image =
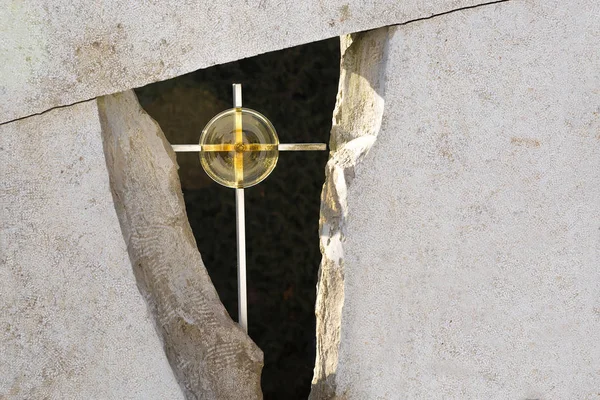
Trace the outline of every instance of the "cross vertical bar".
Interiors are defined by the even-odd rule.
[[[239,324],[247,334],[248,331],[247,312],[246,274],[246,252],[245,229],[244,189],[236,189],[236,223],[237,239],[238,283],[238,298],[239,320]]]
[[[236,188],[236,223],[237,245],[237,264],[238,286],[238,323],[246,333],[248,332],[247,309],[246,272],[246,251],[245,228],[244,188]],[[236,109],[242,107],[242,101],[241,84],[233,84],[233,105]],[[242,138],[237,136],[242,134],[242,121],[241,116],[235,119],[235,127],[236,135],[235,142],[242,141]],[[237,172],[237,166],[234,166]]]

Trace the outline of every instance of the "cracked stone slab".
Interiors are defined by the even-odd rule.
[[[171,369],[147,306],[138,289],[113,203],[104,155],[96,101],[90,101],[0,126],[0,399],[184,399],[183,393]]]
[[[400,1],[380,0],[367,2],[355,0],[292,0],[274,1],[268,0],[193,2],[176,0],[156,1],[135,0],[125,1],[110,0],[99,3],[80,0],[47,0],[34,2],[8,2],[0,10],[0,123],[42,112],[51,108],[126,90],[184,74],[198,69],[284,48],[354,32],[395,24],[481,3],[475,0],[404,0]]]
[[[138,284],[153,312],[166,346],[167,355],[189,399],[233,400],[242,399],[262,399],[260,380],[263,363],[263,353],[235,322],[231,320],[220,300],[204,266],[186,215],[174,153],[157,123],[141,108],[133,91],[98,98],[106,157],[115,204]]]
[[[344,54],[347,81],[342,80],[332,133],[332,160],[328,166],[321,223],[323,254],[317,302],[317,326],[331,330],[320,334],[312,398],[364,399],[404,397],[414,399],[445,398],[595,398],[600,386],[600,115],[600,27],[597,21],[600,4],[582,0],[567,3],[556,1],[514,1],[470,9],[390,28],[384,46],[366,46],[374,34],[356,35]],[[343,116],[381,102],[381,118],[376,112],[367,130]],[[369,136],[377,138],[370,147],[357,146],[357,141]],[[361,60],[382,60],[365,70]],[[357,101],[347,94],[357,90],[363,97]],[[375,49],[361,57],[361,47]]]

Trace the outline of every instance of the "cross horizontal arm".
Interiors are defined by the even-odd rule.
[[[202,151],[202,146],[200,145],[171,145],[174,152],[198,152]]]
[[[192,152],[207,151],[211,152],[216,151],[235,151],[235,144],[218,144],[210,145],[172,145],[173,150],[176,152]],[[326,144],[320,143],[293,143],[289,144],[279,144],[277,147],[279,151],[322,151],[326,150]],[[275,145],[267,144],[244,144],[242,152],[253,151],[268,151],[274,149]]]
[[[288,144],[278,144],[278,151],[322,151],[326,150],[326,144],[322,143],[292,143]]]

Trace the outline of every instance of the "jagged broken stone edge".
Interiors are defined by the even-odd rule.
[[[263,364],[263,353],[257,346],[229,316],[222,304],[203,264],[187,219],[174,154],[157,123],[141,108],[133,90],[99,98],[98,102],[105,153],[115,205],[138,285],[154,316],[159,334],[163,339],[167,356],[175,374],[189,399],[261,399],[260,377]]]
[[[348,213],[346,194],[355,172],[361,161],[375,142],[382,120],[384,105],[382,74],[388,39],[388,27],[347,35],[341,37],[341,67],[339,88],[333,117],[330,143],[331,155],[326,167],[326,176],[321,198],[321,206],[319,226],[320,244],[322,256],[317,285],[316,316],[316,335],[317,345],[315,367],[311,391],[309,399],[314,400],[341,398],[336,391],[336,380],[342,311],[344,300],[344,249],[345,223]]]

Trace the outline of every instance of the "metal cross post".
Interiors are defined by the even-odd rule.
[[[242,89],[241,84],[233,84],[234,130],[234,139],[233,143],[226,144],[172,145],[174,152],[233,152],[233,165],[235,186],[225,185],[236,189],[236,219],[237,241],[237,265],[238,287],[239,323],[246,333],[248,333],[246,279],[246,252],[245,229],[244,194],[244,152],[265,152],[275,148],[279,151],[321,151],[326,150],[326,144],[320,143],[264,144],[248,143],[244,142],[244,134],[242,112]],[[210,174],[211,178],[216,179]]]

